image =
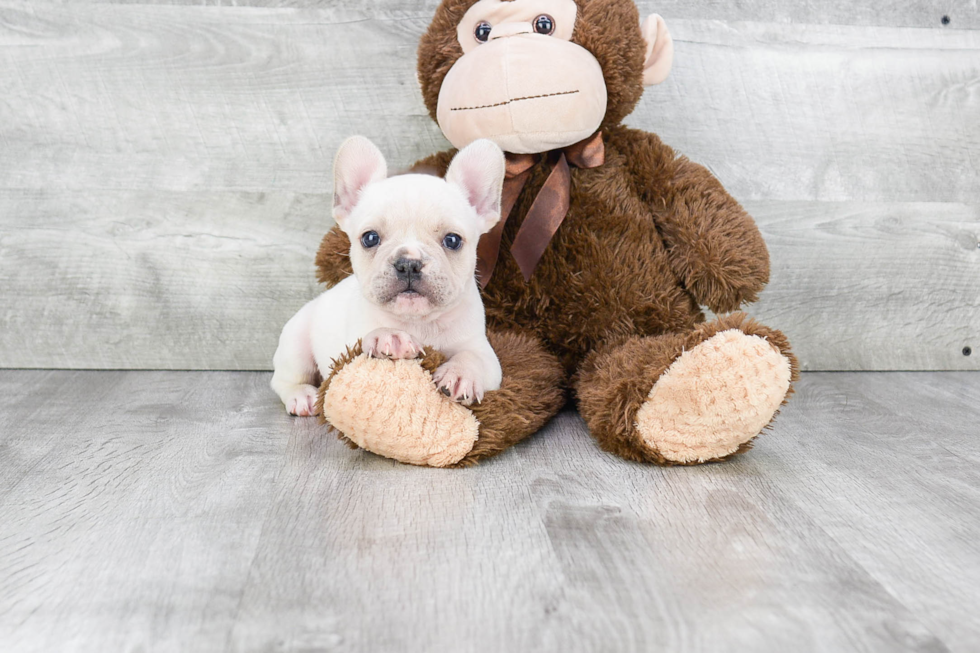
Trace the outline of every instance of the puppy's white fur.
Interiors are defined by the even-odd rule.
[[[311,383],[329,372],[330,363],[360,338],[365,352],[374,357],[413,358],[425,347],[437,348],[449,357],[435,372],[434,381],[445,394],[465,404],[482,400],[484,392],[499,388],[502,376],[499,362],[486,337],[484,310],[475,278],[476,248],[479,237],[499,221],[505,158],[499,147],[487,140],[476,141],[457,154],[443,179],[427,175],[406,175],[389,178],[382,153],[364,137],[352,137],[340,147],[334,165],[334,219],[350,238],[353,275],[308,303],[284,326],[274,358],[274,374],[271,385],[292,415],[313,415],[317,389]],[[455,251],[445,244],[447,235],[457,234],[463,242]],[[379,244],[362,243],[362,236],[377,233]],[[414,262],[417,273],[405,263]]]

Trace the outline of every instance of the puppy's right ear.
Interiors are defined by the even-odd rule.
[[[371,141],[362,136],[355,136],[346,140],[340,147],[334,160],[334,191],[333,216],[339,226],[344,229],[344,223],[358,202],[360,194],[367,185],[387,178],[387,167],[382,153]]]

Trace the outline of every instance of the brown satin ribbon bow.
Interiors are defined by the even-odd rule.
[[[550,174],[535,198],[511,246],[511,251],[526,281],[530,279],[542,255],[567,214],[570,204],[571,177],[569,164],[579,168],[594,168],[604,164],[604,146],[601,131],[592,136],[565,148],[545,153],[546,158],[557,159]],[[530,175],[531,170],[541,155],[507,153],[506,174],[503,189],[500,221],[479,240],[477,251],[477,269],[481,288],[487,285],[497,262],[502,235],[509,215]]]

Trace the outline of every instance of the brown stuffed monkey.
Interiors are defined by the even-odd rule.
[[[791,393],[798,367],[785,336],[736,312],[706,323],[701,306],[723,315],[755,300],[769,278],[768,251],[752,219],[705,168],[677,154],[653,134],[621,126],[647,85],[662,82],[671,67],[674,46],[663,20],[654,14],[642,22],[632,0],[443,0],[419,46],[418,69],[425,105],[456,149],[478,138],[491,138],[508,153],[502,221],[479,242],[479,271],[491,340],[503,367],[504,385],[471,408],[456,405],[438,393],[429,376],[442,359],[437,351],[416,362],[365,359],[356,348],[340,360],[321,388],[319,408],[349,443],[405,462],[435,466],[466,465],[495,454],[537,431],[572,397],[599,446],[627,459],[662,464],[691,464],[722,459],[746,450]],[[325,236],[316,259],[321,282],[333,285],[350,273],[347,236],[337,228]],[[455,151],[446,151],[419,162],[417,168],[443,175]]]

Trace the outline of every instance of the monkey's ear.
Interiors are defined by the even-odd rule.
[[[356,205],[360,194],[365,187],[372,183],[383,180],[387,177],[387,167],[382,153],[371,141],[362,136],[353,136],[345,141],[340,147],[334,160],[334,193],[333,216],[339,226],[344,229],[344,222]]]
[[[480,223],[478,227],[481,234],[490,230],[500,219],[502,192],[505,173],[505,157],[499,146],[487,139],[480,139],[473,142],[456,154],[445,175],[446,181],[462,190],[468,201],[476,210]]]
[[[643,85],[654,85],[663,82],[667,77],[672,66],[674,48],[672,38],[662,17],[656,14],[652,14],[643,21],[641,28],[646,45],[646,57],[644,62]]]

